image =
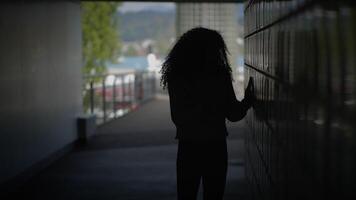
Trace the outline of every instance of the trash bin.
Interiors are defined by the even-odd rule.
[[[86,115],[82,115],[78,117],[77,122],[78,134],[79,142],[84,143],[86,143],[89,139],[91,137],[94,135],[96,128],[96,115],[90,114]]]

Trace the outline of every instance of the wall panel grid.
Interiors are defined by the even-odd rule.
[[[231,55],[229,59],[232,66],[236,65],[237,44],[236,46],[237,31],[238,27],[236,21],[237,17],[236,16],[237,4],[233,3],[176,3],[177,11],[176,20],[177,26],[176,28],[177,32],[177,37],[179,37],[184,33],[189,30],[196,27],[202,27],[211,29],[219,31],[223,36]]]
[[[246,174],[249,181],[250,194],[252,199],[284,199],[324,199],[334,195],[342,199],[355,199],[356,177],[356,76],[356,7],[353,1],[329,1],[295,0],[284,1],[268,0],[252,0],[245,2],[245,77],[253,77],[257,99],[253,109],[249,111],[246,121],[249,127],[246,136]]]

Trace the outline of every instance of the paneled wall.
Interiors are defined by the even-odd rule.
[[[253,77],[258,101],[248,114],[246,119],[249,128],[246,134],[246,169],[251,197],[258,200],[269,199],[273,200],[302,199],[326,199],[334,195],[342,199],[355,199],[356,179],[356,58],[356,7],[354,1],[330,1],[300,0],[279,1],[275,0],[250,0],[245,3],[245,86],[249,77]]]
[[[16,1],[12,3],[0,3],[0,187],[0,196],[4,187],[3,183],[13,179],[49,157],[77,139],[76,119],[81,112],[82,103],[81,98],[81,39],[80,2],[70,1],[52,2],[36,1],[32,2]]]

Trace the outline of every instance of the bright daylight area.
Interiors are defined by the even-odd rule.
[[[189,29],[200,26],[220,31],[227,43],[230,53],[229,57],[234,74],[237,94],[241,96],[243,77],[243,6],[239,4],[187,3],[181,3],[177,5],[173,3],[124,2],[120,3],[108,2],[82,2],[83,50],[84,66],[83,70],[84,80],[83,103],[85,113],[95,113],[99,124],[110,119],[121,116],[137,108],[141,102],[151,98],[157,93],[164,95],[167,92],[162,90],[159,82],[161,65],[171,47],[179,36]]]

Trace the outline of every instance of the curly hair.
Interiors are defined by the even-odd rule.
[[[227,76],[232,82],[231,68],[227,56],[229,52],[223,39],[219,32],[205,28],[199,27],[189,30],[180,37],[171,50],[162,65],[161,74],[161,84],[165,90],[168,85],[171,80],[195,80],[208,74],[222,74]]]

